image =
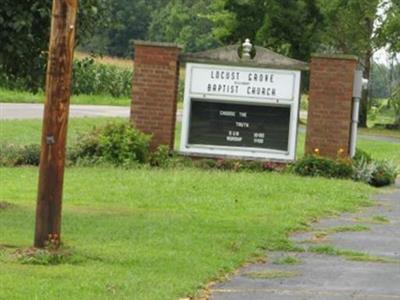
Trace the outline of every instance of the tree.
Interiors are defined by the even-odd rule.
[[[400,28],[399,0],[388,1],[372,0],[321,0],[321,9],[325,17],[325,23],[326,29],[323,40],[323,45],[325,50],[356,55],[360,57],[364,70],[364,78],[370,79],[372,57],[375,51],[380,48],[389,45],[393,51],[399,46],[398,38]],[[368,91],[364,91],[362,96],[359,119],[361,127],[367,127],[368,95]]]
[[[23,1],[3,0],[0,9],[0,84],[8,84],[13,88],[22,87],[35,91],[43,87],[47,56],[47,51],[50,29],[51,0],[27,0]],[[79,12],[77,30],[78,36],[77,41],[81,40],[92,34],[98,23],[102,21],[102,17],[106,10],[106,5],[108,0],[81,0]]]
[[[133,53],[133,40],[148,40],[147,32],[151,21],[151,16],[154,11],[158,11],[167,4],[170,0],[109,0],[110,4],[108,8],[111,21],[106,26],[102,26],[90,40],[83,44],[83,48],[97,52],[104,52],[107,54],[114,56],[131,57]]]
[[[375,41],[376,47],[382,47],[386,46],[388,51],[392,53],[400,52],[400,0],[393,0],[389,1],[382,1],[380,5],[382,12],[383,17],[381,17],[380,24],[376,30]]]
[[[261,0],[217,0],[220,9],[211,17],[215,22],[214,34],[227,43],[235,43],[243,40],[248,37],[257,44],[267,47],[281,53],[298,59],[307,60],[312,52],[318,47],[321,28],[323,19],[318,6],[315,0],[271,0],[267,1]]]
[[[397,129],[400,129],[400,84],[398,84],[396,88],[394,90],[390,98],[390,104],[393,108],[395,113],[395,118],[394,122],[393,127]]]
[[[153,40],[159,41],[174,42],[183,45],[185,51],[192,52],[211,48],[218,45],[218,41],[212,34],[213,23],[208,17],[209,10],[212,9],[211,4],[213,0],[194,0],[196,1],[173,0],[166,6],[152,15],[152,20],[149,29],[148,37]]]
[[[388,67],[384,64],[381,64],[373,63],[372,67],[370,87],[370,93],[371,98],[388,98],[390,95],[390,71]]]

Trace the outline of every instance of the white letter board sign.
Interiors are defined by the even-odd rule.
[[[204,64],[186,63],[186,75],[180,152],[186,155],[210,157],[227,157],[245,159],[259,159],[283,161],[291,161],[295,160],[297,130],[299,107],[300,71]]]

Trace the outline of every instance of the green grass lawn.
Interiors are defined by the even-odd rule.
[[[62,231],[65,248],[73,254],[68,263],[48,266],[24,264],[15,257],[16,250],[32,246],[38,169],[33,167],[22,168],[0,168],[0,204],[6,202],[12,206],[0,206],[0,299],[176,299],[197,294],[208,283],[234,270],[244,263],[264,254],[266,249],[292,249],[287,233],[304,228],[311,221],[324,216],[351,210],[370,203],[369,196],[377,190],[367,185],[350,181],[300,177],[289,174],[250,172],[208,171],[190,168],[170,169],[143,168],[123,169],[104,167],[71,167],[66,169],[64,190]],[[30,144],[40,142],[41,120],[0,121],[0,143]],[[379,158],[391,158],[400,162],[400,144],[360,140],[360,146]],[[70,118],[69,144],[82,132],[96,125],[119,119],[111,118]],[[298,154],[303,155],[304,133],[299,138]],[[180,134],[178,123],[176,138],[178,142]]]
[[[152,169],[76,168],[67,168],[65,177],[62,232],[65,245],[75,258],[70,263],[48,266],[24,264],[14,258],[15,249],[32,246],[38,169],[33,168],[1,168],[0,201],[10,202],[12,206],[0,210],[0,299],[147,299],[155,300],[176,299],[195,294],[210,281],[236,269],[243,263],[263,254],[265,249],[290,249],[287,233],[301,229],[309,222],[323,216],[350,210],[369,203],[369,195],[376,190],[368,186],[349,181],[297,177],[290,174],[207,171],[187,168],[172,170]]]
[[[18,144],[22,145],[29,144],[40,144],[42,121],[38,119],[32,119],[28,120],[6,120],[0,121],[0,144]],[[118,121],[122,120],[122,118],[102,118],[70,118],[68,122],[69,122],[67,138],[68,138],[67,144],[71,144],[80,133],[86,132],[96,126],[100,126],[109,122]]]
[[[76,95],[71,97],[71,104],[101,105],[129,106],[131,102],[131,99],[127,97],[115,98],[110,96],[104,95]],[[6,89],[0,87],[0,102],[5,103],[43,103],[45,98],[44,93],[40,92],[36,94],[31,93],[22,91],[14,91]]]

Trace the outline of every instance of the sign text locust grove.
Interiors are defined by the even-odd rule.
[[[190,155],[221,157],[231,157],[249,159],[271,159],[287,161],[294,160],[295,156],[299,101],[300,71],[200,64],[188,63],[186,67],[186,79],[181,141],[181,152]]]
[[[229,70],[222,68],[193,67],[191,71],[191,78],[190,93],[210,95],[223,96],[249,97],[250,98],[290,100],[294,100],[295,76],[292,71],[286,72],[262,69],[249,70],[245,69]]]

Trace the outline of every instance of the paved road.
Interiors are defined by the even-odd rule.
[[[270,262],[278,258],[289,254],[280,252],[268,253],[268,262],[263,264],[253,264],[242,269],[228,281],[211,287],[211,300],[333,300],[348,300],[352,299],[365,300],[400,300],[400,180],[398,180],[396,188],[392,193],[385,193],[376,197],[376,206],[365,209],[358,213],[352,214],[348,213],[337,218],[327,219],[313,226],[314,231],[295,235],[291,239],[303,247],[318,244],[327,244],[339,249],[349,249],[386,259],[390,262],[349,261],[340,256],[331,256],[309,253],[289,253],[303,262],[297,265],[277,265]],[[371,228],[367,231],[355,232],[346,232],[329,234],[326,240],[315,240],[315,231],[324,231],[332,227],[361,224]],[[253,279],[249,274],[264,274],[272,270],[285,272],[295,276],[270,279]],[[390,221],[385,224],[378,224],[372,220],[374,216],[383,216]]]
[[[70,105],[70,117],[123,117],[129,118],[130,108],[128,107],[114,106],[74,105]],[[0,103],[0,120],[11,119],[33,119],[42,118],[43,114],[43,104],[26,104],[20,103],[16,104],[12,103]]]

